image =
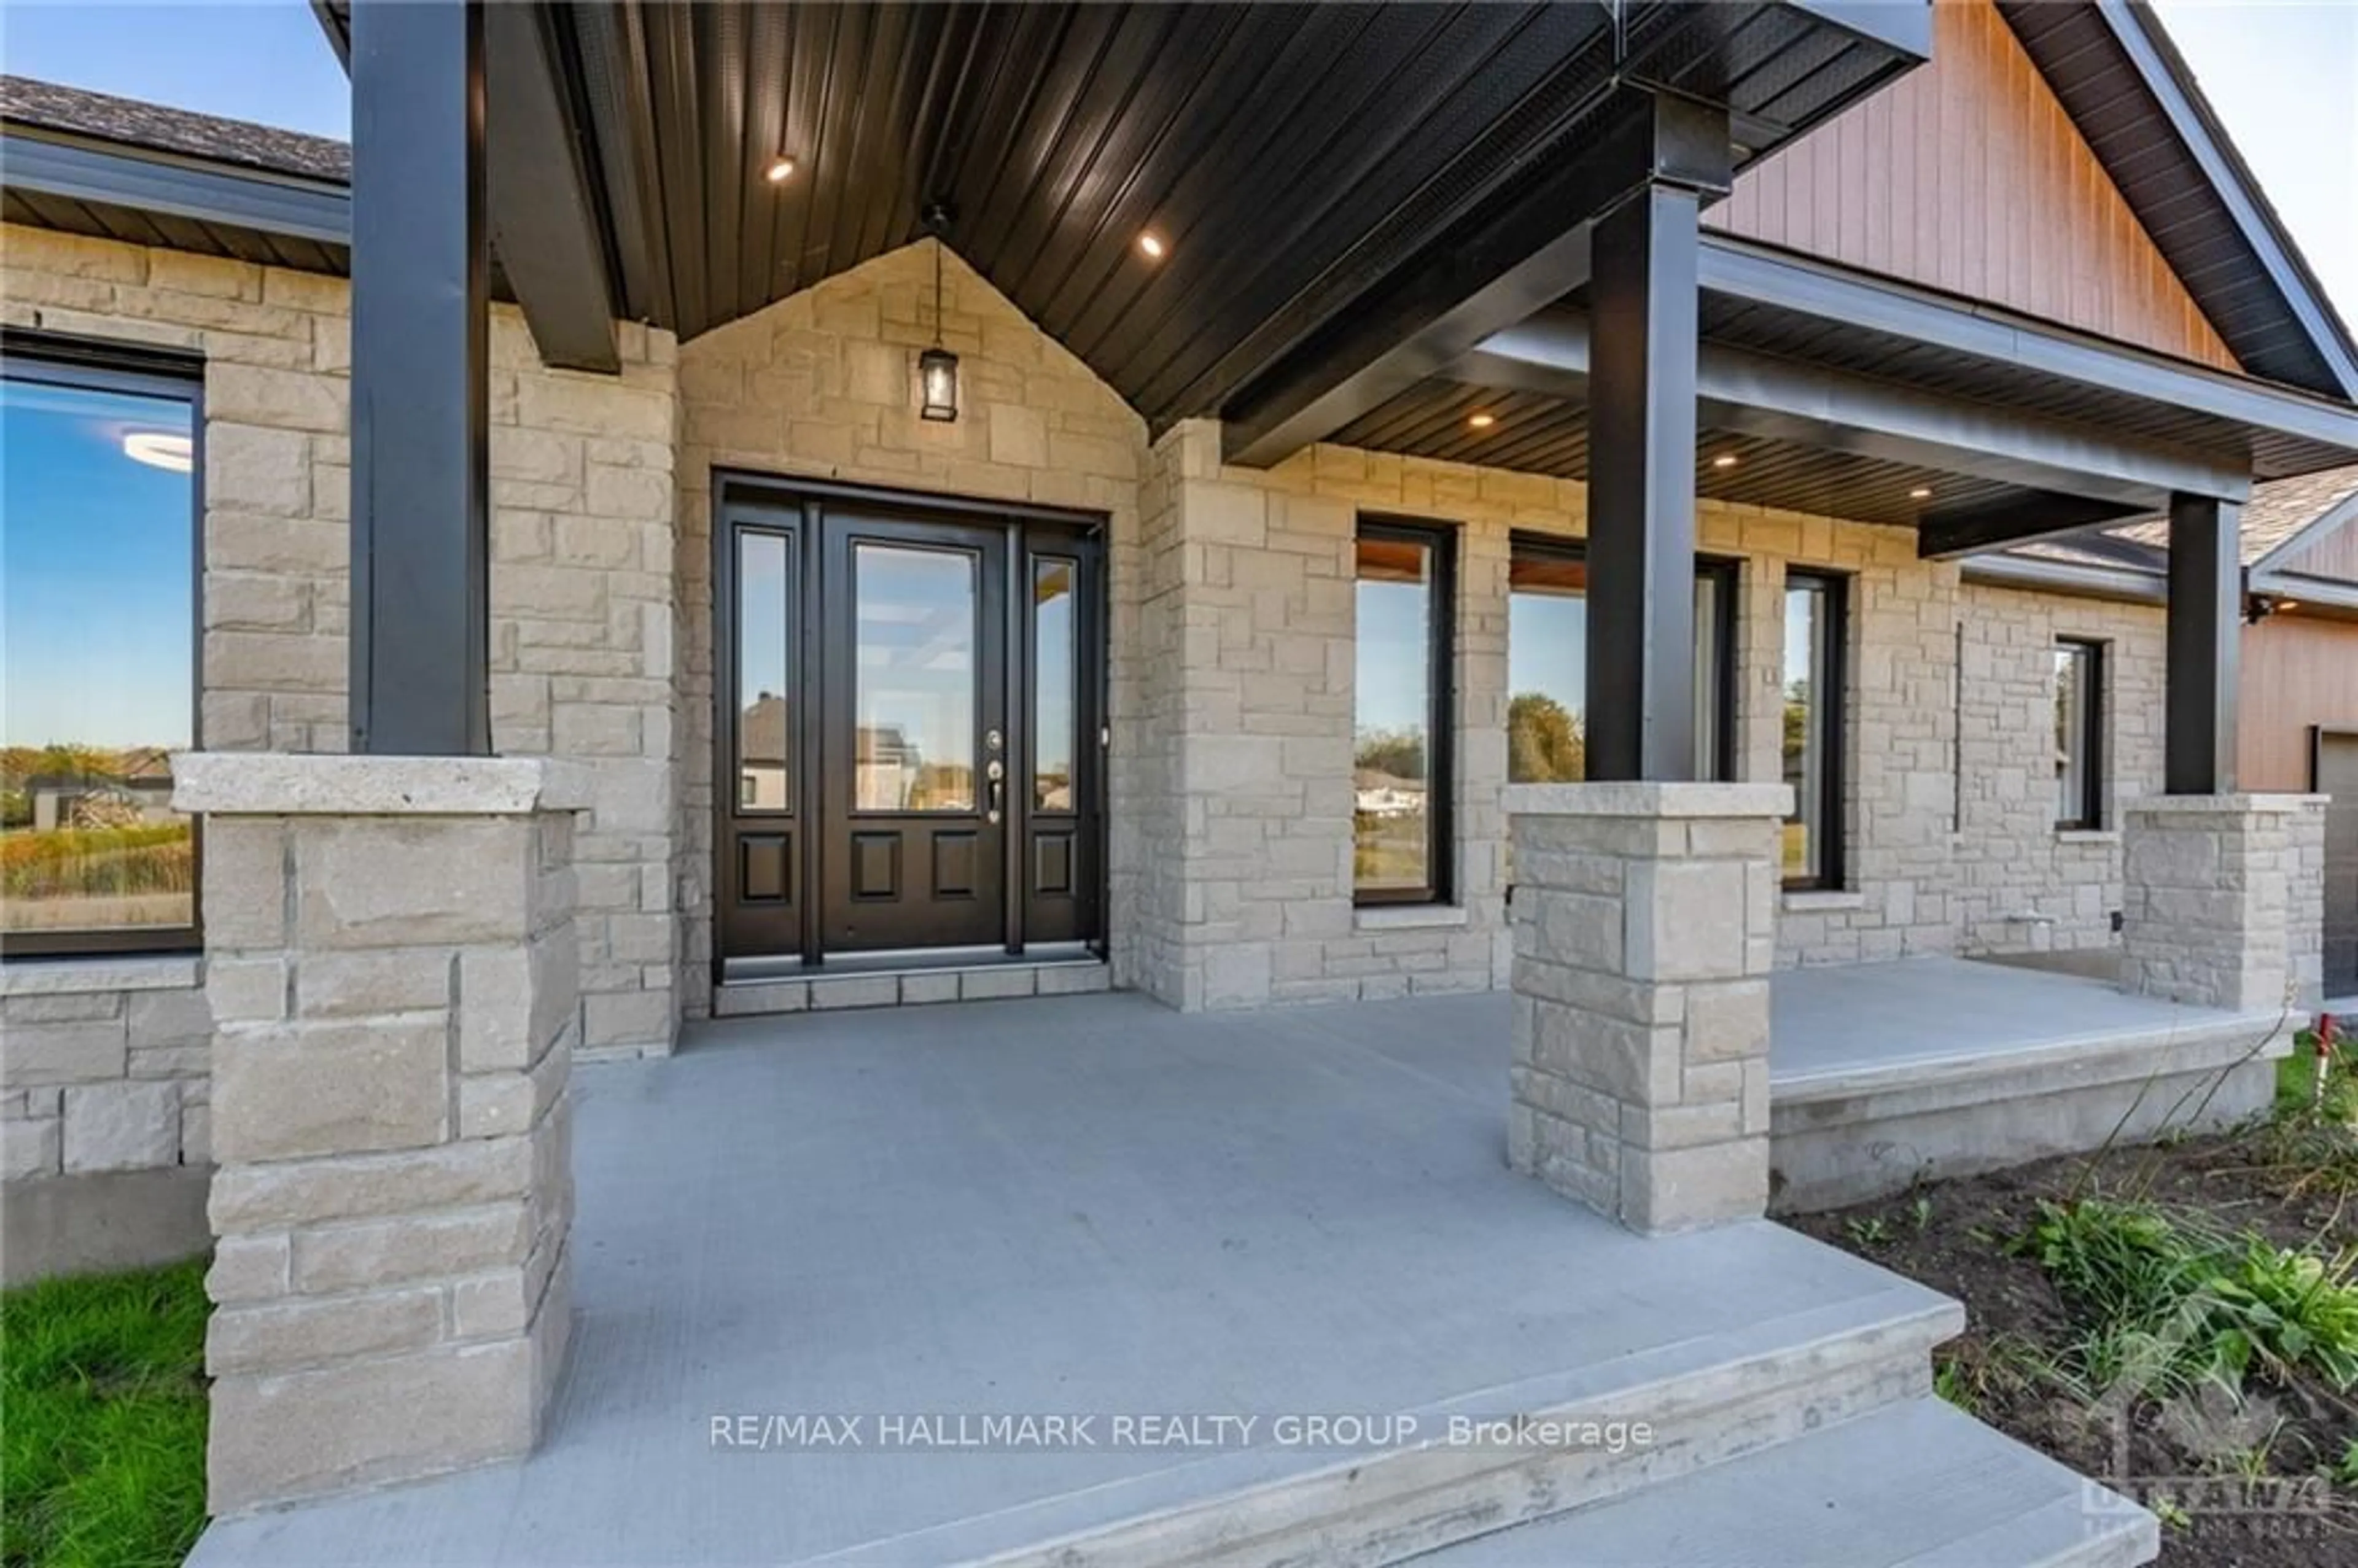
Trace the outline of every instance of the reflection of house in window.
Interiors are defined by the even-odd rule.
[[[1421,814],[1425,807],[1426,787],[1422,780],[1404,779],[1375,768],[1356,769],[1354,776],[1357,812],[1374,816],[1402,816]]]
[[[739,739],[740,757],[739,807],[747,810],[784,810],[787,806],[786,771],[788,708],[784,697],[763,691],[741,713]]]
[[[909,796],[923,762],[921,752],[898,725],[860,726],[855,732],[855,806],[866,810],[898,810],[911,806]]]
[[[176,821],[170,804],[172,786],[168,753],[160,749],[147,748],[122,753],[118,768],[114,772],[34,774],[25,780],[24,789],[30,801],[32,827],[37,831],[73,828],[116,827]]]
[[[855,733],[855,795],[857,809],[886,811],[971,810],[975,800],[972,768],[962,764],[926,762],[922,747],[898,724],[861,725]]]

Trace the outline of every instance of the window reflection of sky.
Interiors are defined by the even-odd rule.
[[[860,791],[864,807],[970,805],[975,753],[975,568],[972,557],[950,552],[860,545],[855,551],[856,722],[863,768],[876,773]],[[882,773],[886,769],[896,773],[889,787]]]
[[[0,384],[0,602],[5,605],[0,637],[0,730],[10,745],[185,746],[190,742],[193,681],[193,475],[127,457],[124,438],[140,433],[192,437],[189,406],[174,400],[12,380]]]

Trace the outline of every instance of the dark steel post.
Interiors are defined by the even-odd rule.
[[[380,754],[455,755],[489,753],[488,660],[487,247],[484,184],[484,59],[482,11],[469,0],[357,0],[352,20],[353,173],[350,713],[352,750]]]
[[[2229,794],[2236,790],[2239,659],[2243,595],[2238,505],[2215,499],[2181,493],[2173,495],[2169,512],[2166,649],[2165,793],[2172,795]]]
[[[1689,781],[1698,776],[1693,716],[1698,198],[1691,189],[1648,183],[1597,222],[1592,243],[1593,341],[1589,410],[1586,776],[1592,780]]]

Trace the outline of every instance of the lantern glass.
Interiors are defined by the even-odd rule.
[[[957,354],[936,347],[923,351],[919,362],[922,395],[921,416],[925,420],[953,421],[957,418],[958,384]]]

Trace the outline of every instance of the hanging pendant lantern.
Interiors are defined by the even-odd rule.
[[[943,233],[948,220],[947,209],[937,203],[928,209],[925,218],[936,243],[934,299],[935,343],[919,356],[921,417],[928,421],[953,422],[957,418],[958,391],[958,358],[942,343],[943,299]]]
[[[958,358],[954,352],[937,346],[922,351],[919,360],[922,395],[921,416],[929,421],[955,421],[957,416],[958,386]]]

